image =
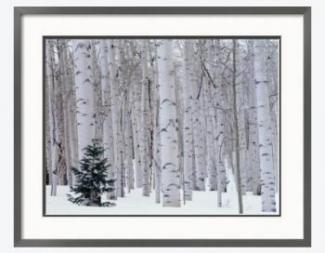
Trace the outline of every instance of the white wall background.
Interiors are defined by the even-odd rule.
[[[1,50],[0,73],[0,113],[1,117],[0,126],[0,169],[1,173],[0,194],[0,252],[8,253],[53,252],[77,252],[81,253],[86,252],[119,252],[124,253],[128,252],[137,253],[170,251],[175,252],[231,252],[251,253],[260,252],[276,252],[318,253],[325,252],[324,236],[325,232],[325,192],[322,187],[325,176],[325,168],[323,160],[325,149],[322,145],[325,141],[324,135],[325,123],[325,84],[322,73],[325,68],[324,60],[325,36],[324,26],[325,22],[325,0],[306,1],[296,0],[274,0],[270,1],[262,0],[244,0],[240,1],[228,0],[219,1],[207,0],[200,1],[190,0],[118,0],[112,1],[98,0],[94,1],[86,0],[22,0],[16,1],[0,0],[1,33],[0,46]],[[137,5],[155,5],[159,6],[166,5],[186,5],[208,6],[252,6],[256,5],[275,6],[296,6],[307,5],[312,6],[312,81],[313,119],[312,124],[313,138],[312,143],[313,151],[312,186],[313,184],[312,209],[313,218],[312,229],[312,248],[283,248],[279,249],[269,248],[230,248],[192,249],[136,248],[132,249],[122,248],[97,248],[93,249],[85,248],[13,248],[13,6],[33,6],[106,5],[126,6]]]

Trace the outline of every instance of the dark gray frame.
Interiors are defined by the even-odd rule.
[[[311,245],[311,8],[309,7],[15,7],[14,10],[14,123],[14,246],[17,247],[310,247]],[[260,14],[275,15],[303,15],[304,21],[304,105],[303,111],[304,117],[304,218],[304,235],[303,239],[221,239],[140,239],[72,239],[22,239],[22,215],[21,210],[22,206],[21,185],[22,181],[21,144],[21,131],[22,125],[21,116],[21,51],[22,15],[38,15],[42,14],[72,14],[76,15],[81,14],[108,14],[112,15],[123,14],[137,14],[146,15],[151,14],[186,15],[190,14],[201,15],[212,14],[216,15],[221,14],[225,14],[256,15]]]

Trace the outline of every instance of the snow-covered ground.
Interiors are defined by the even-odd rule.
[[[179,208],[162,207],[162,204],[155,203],[154,194],[153,192],[150,197],[142,197],[142,189],[136,189],[126,194],[126,196],[115,201],[116,206],[112,207],[79,206],[68,201],[67,198],[67,193],[69,193],[69,186],[58,186],[57,196],[54,197],[50,196],[50,186],[47,186],[46,205],[46,214],[49,215],[160,215],[158,214],[167,215],[234,215],[238,214],[237,194],[232,176],[229,177],[228,191],[222,195],[223,203],[223,208],[218,208],[217,203],[217,192],[213,191],[199,192],[197,191],[193,192],[193,201],[187,201],[186,204]],[[268,214],[275,215],[279,213],[261,213],[261,196],[254,196],[249,192],[243,197],[244,215],[264,215]]]

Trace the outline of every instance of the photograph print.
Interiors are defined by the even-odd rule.
[[[114,216],[127,215],[152,216],[236,216],[240,215],[269,216],[279,216],[281,207],[280,129],[280,38],[275,37],[55,37],[43,37],[44,127],[43,215],[48,216]]]

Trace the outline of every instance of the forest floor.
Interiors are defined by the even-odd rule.
[[[155,203],[155,194],[153,191],[150,197],[146,197],[142,196],[142,189],[134,189],[123,198],[113,201],[117,205],[113,207],[107,207],[79,206],[68,201],[67,197],[67,193],[69,193],[69,186],[58,186],[57,197],[50,196],[50,186],[45,187],[47,191],[46,200],[46,214],[49,215],[161,215],[218,215],[234,215],[238,214],[237,194],[232,174],[228,176],[229,182],[226,192],[222,194],[223,205],[220,209],[217,205],[217,191],[207,191],[205,192],[193,191],[193,201],[186,201],[185,206],[182,199],[182,204],[181,208],[169,207],[162,207],[162,204]],[[243,197],[244,215],[264,215],[269,213],[261,213],[261,196],[254,196],[251,192],[247,192]],[[272,213],[273,215],[279,213]]]

